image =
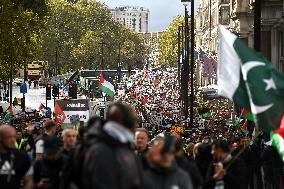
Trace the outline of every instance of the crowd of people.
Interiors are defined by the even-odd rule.
[[[261,134],[255,135],[253,142],[246,134],[233,139],[226,136],[215,138],[208,134],[200,135],[193,143],[194,137],[189,143],[185,136],[180,136],[166,131],[154,136],[144,128],[137,128],[138,123],[137,115],[134,109],[124,103],[114,103],[109,109],[105,120],[99,117],[94,117],[90,119],[87,125],[76,130],[70,126],[63,130],[59,129],[54,122],[48,119],[44,119],[40,126],[29,123],[21,128],[6,124],[0,126],[0,188],[18,189],[22,188],[31,189],[38,189],[97,188],[101,189],[122,188],[168,189],[177,188],[183,189],[200,188],[208,189],[212,188],[234,188],[239,189],[246,188],[262,188],[271,189],[282,187],[283,171],[283,163],[276,150],[269,142],[263,143],[265,136]]]
[[[182,116],[177,76],[174,70],[145,69],[133,75],[124,78],[116,96],[116,101],[108,109],[105,119],[97,116],[91,117],[86,125],[75,128],[71,125],[64,130],[49,118],[42,117],[34,111],[34,119],[14,117],[8,122],[3,119],[0,128],[0,188],[15,189],[145,189],[277,189],[284,188],[284,180],[283,163],[275,148],[271,144],[270,137],[255,128],[253,122],[246,120],[242,117],[235,117],[240,122],[236,125],[228,121],[232,116],[233,110],[226,100],[222,99],[206,101],[206,107],[201,110],[195,109],[193,125],[189,126],[184,121]],[[184,129],[174,131],[173,127]]]
[[[142,122],[151,124],[151,127],[170,124],[182,120],[182,115],[180,103],[180,93],[176,71],[172,70],[153,69],[149,70],[148,68],[139,72],[128,77],[124,77],[122,83],[124,84],[120,86],[119,90],[124,91],[116,97],[121,101],[132,104],[135,108],[140,117]]]

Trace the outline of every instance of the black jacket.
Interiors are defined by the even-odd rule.
[[[41,160],[39,160],[35,161],[33,168],[34,168],[34,172],[33,177],[35,185],[36,185],[43,179],[47,180],[47,188],[45,189],[59,189],[60,177],[63,165],[63,158],[53,161],[48,160],[44,158]],[[36,189],[40,189],[41,188],[35,187]]]
[[[20,185],[21,181],[30,167],[30,160],[27,154],[23,151],[17,150],[18,149],[14,149],[9,152],[10,153],[4,154],[0,154],[0,188],[6,189],[20,189],[21,183]]]
[[[226,169],[226,174],[223,179],[225,189],[245,189],[246,187],[246,175],[247,169],[242,159],[236,159],[228,169],[227,171]],[[211,164],[208,170],[205,182],[205,189],[214,189],[216,182],[216,181],[217,180],[213,179],[214,173],[214,163],[211,163]],[[223,163],[223,167],[226,168],[226,167],[233,159],[226,163]]]
[[[141,170],[136,156],[134,152],[131,148],[130,144],[123,143],[109,135],[102,128],[104,127],[98,127],[93,131],[93,144],[88,150],[84,159],[83,174],[83,178],[84,188],[87,189],[95,188],[98,189],[138,189],[142,188],[142,181]]]
[[[193,183],[194,188],[198,188],[197,187],[202,185],[203,183],[203,178],[199,169],[196,163],[193,161],[188,160],[185,155],[180,155],[182,156],[176,156],[176,161],[178,166],[188,173],[192,180],[192,185]]]
[[[151,165],[150,164],[149,169],[145,170],[143,174],[144,182],[144,189],[170,189],[174,188],[183,189],[191,189],[193,188],[190,177],[189,176],[184,170],[180,168],[174,163],[174,165],[169,169],[164,169]]]
[[[283,166],[284,166],[283,162],[278,153],[276,148],[273,146],[267,146],[264,150],[261,157],[264,174],[264,180],[266,188],[280,188],[280,182],[282,176],[283,178]]]

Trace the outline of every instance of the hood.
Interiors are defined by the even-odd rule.
[[[117,141],[122,144],[129,144],[132,146],[134,146],[134,134],[127,129],[121,125],[115,122],[110,121],[103,125],[97,124],[92,126],[87,132],[85,136],[85,141],[87,141],[87,143],[91,144],[99,140],[105,140],[111,143],[112,143],[115,141]]]
[[[134,135],[130,130],[119,124],[115,122],[109,121],[104,125],[103,130],[110,136],[116,140],[123,144],[134,144]]]

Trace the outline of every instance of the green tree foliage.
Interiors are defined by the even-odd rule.
[[[147,54],[142,38],[136,33],[115,22],[111,19],[110,14],[105,5],[99,2],[82,0],[75,3],[68,2],[64,0],[0,0],[0,81],[7,81],[9,77],[9,69],[13,61],[14,73],[19,69],[35,60],[43,60],[49,62],[49,69],[51,73],[71,71],[77,69],[116,69],[120,60],[122,68],[126,69],[129,65],[133,68],[138,67],[142,67],[143,61]]]
[[[48,60],[52,68],[60,68],[62,72],[78,69],[117,69],[119,58],[123,69],[131,65],[136,67],[140,65],[144,57],[143,54],[145,48],[139,35],[127,29],[123,26],[113,21],[110,16],[110,12],[106,8],[104,4],[94,1],[89,1],[87,4],[86,1],[80,1],[76,3],[71,3],[61,0],[50,0],[48,4],[50,11],[48,16],[47,16],[45,29],[43,33],[43,39],[44,59]]]
[[[40,34],[41,18],[43,18],[46,9],[44,1],[37,0],[37,4],[33,4],[31,0],[0,0],[0,74],[0,81],[7,81],[11,65],[13,62],[14,73],[25,64],[26,64],[32,59],[36,59],[41,56],[41,47]]]
[[[166,31],[161,34],[159,38],[159,48],[160,52],[159,61],[158,61],[160,66],[165,67],[176,67],[177,63],[177,59],[178,55],[177,50],[178,52],[178,27],[185,23],[184,22],[184,17],[182,16],[176,16],[172,22],[166,30]]]

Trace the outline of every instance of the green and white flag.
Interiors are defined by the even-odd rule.
[[[105,93],[105,94],[109,96],[114,97],[115,91],[114,87],[111,83],[104,79],[103,73],[101,73],[100,76],[100,87],[101,91]]]
[[[257,126],[263,130],[263,131],[268,133],[273,130],[279,129],[281,120],[284,113],[284,77],[262,54],[258,53],[251,49],[236,36],[222,26],[219,27],[220,45],[218,71],[218,92],[219,94],[228,98],[237,104],[250,110],[254,116],[254,120]]]

